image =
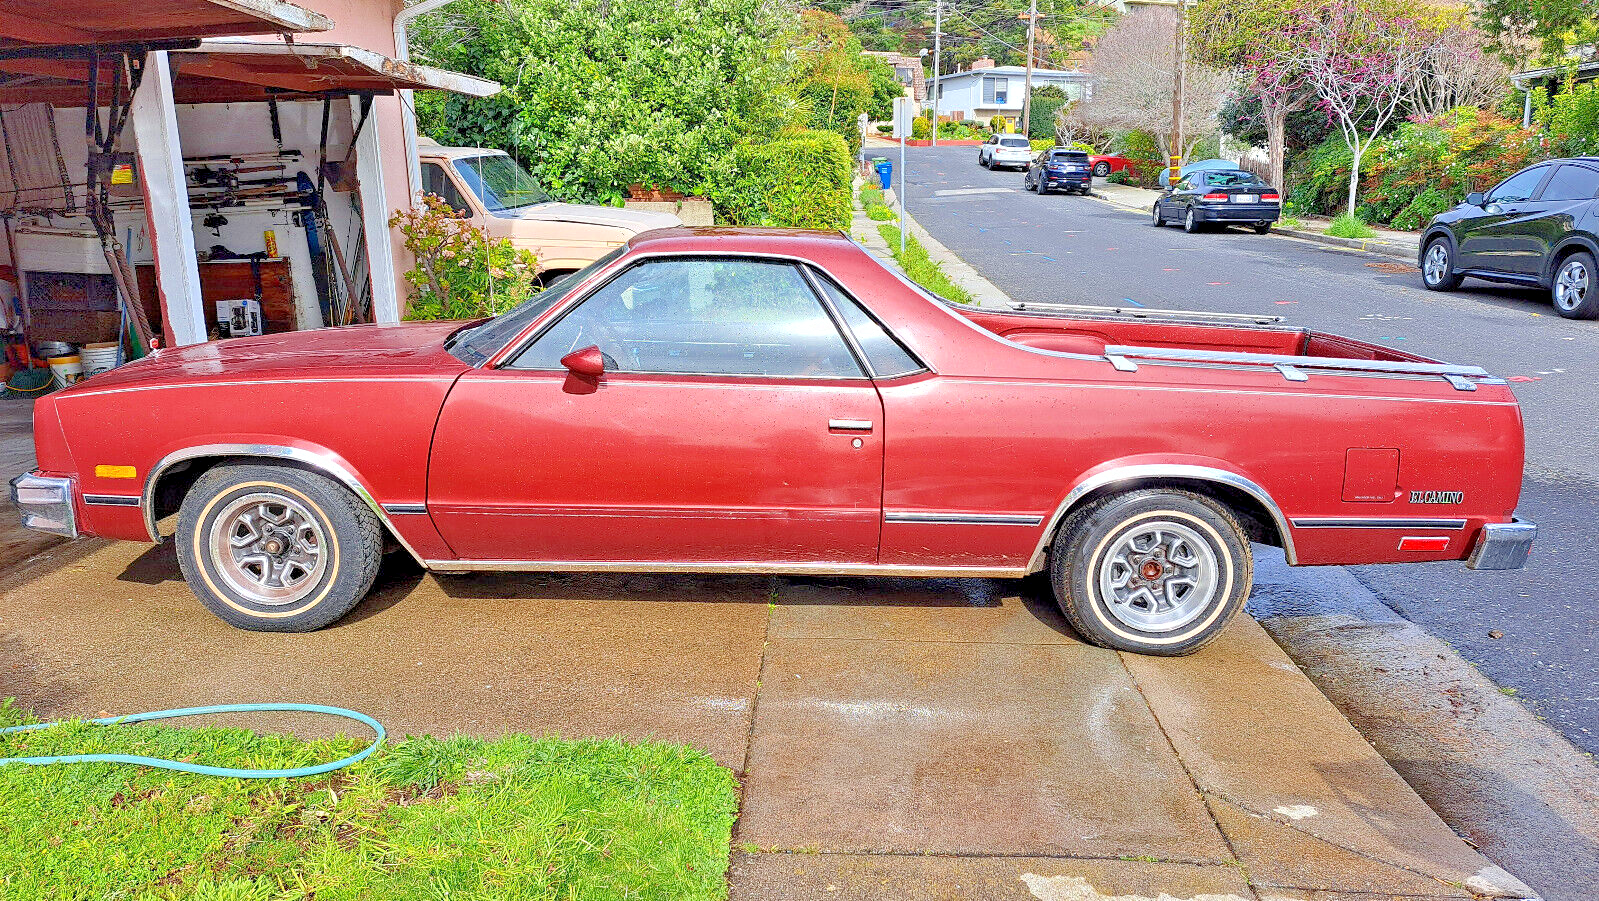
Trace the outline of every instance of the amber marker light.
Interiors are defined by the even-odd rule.
[[[95,476],[100,478],[129,479],[138,477],[136,467],[129,465],[114,465],[102,464],[95,467]]]

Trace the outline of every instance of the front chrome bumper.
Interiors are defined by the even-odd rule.
[[[73,498],[73,481],[68,478],[43,477],[33,473],[25,473],[10,480],[11,498],[20,511],[22,526],[34,530],[74,538],[78,537]]]
[[[1509,570],[1523,568],[1530,554],[1537,532],[1535,524],[1514,519],[1511,523],[1497,523],[1485,525],[1466,564],[1468,568],[1478,570]]]

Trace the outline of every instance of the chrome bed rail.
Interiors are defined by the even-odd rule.
[[[1275,325],[1285,321],[1285,317],[1279,316],[1149,308],[1113,307],[1059,303],[1013,302],[1006,304],[1011,311],[1067,317],[1121,317],[1146,320],[1234,325]]]
[[[1458,391],[1476,391],[1478,384],[1469,379],[1479,379],[1491,384],[1504,384],[1479,366],[1399,361],[1356,360],[1343,358],[1200,350],[1173,348],[1107,345],[1104,357],[1119,371],[1138,371],[1136,360],[1269,366],[1275,369],[1288,381],[1302,382],[1310,379],[1305,369],[1367,374],[1436,376],[1449,382]]]

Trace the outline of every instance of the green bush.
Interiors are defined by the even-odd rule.
[[[1035,138],[1030,140],[1030,149],[1035,153],[1052,149],[1055,145],[1055,141],[1053,137],[1041,139]]]
[[[1358,218],[1347,213],[1336,215],[1327,231],[1328,235],[1344,238],[1361,239],[1375,237],[1376,232]]]
[[[1549,99],[1543,91],[1534,92],[1535,118],[1548,131],[1549,151],[1552,156],[1569,157],[1599,154],[1599,81],[1576,84],[1568,82],[1563,91]]]
[[[997,114],[991,117],[989,124],[992,132],[999,133],[1004,133],[1009,131],[1008,123],[1003,116]]]
[[[1406,230],[1420,230],[1435,216],[1457,205],[1438,188],[1430,186],[1414,197],[1398,214],[1392,218],[1391,223],[1394,228]]]
[[[1147,186],[1158,184],[1159,173],[1166,167],[1159,145],[1153,135],[1137,129],[1113,136],[1112,150],[1131,161],[1131,174],[1124,183]]]
[[[718,201],[725,219],[737,225],[835,229],[846,228],[850,219],[852,168],[851,155],[842,137],[828,131],[787,131],[768,143],[738,146],[734,154],[735,173],[731,190]]]
[[[1030,138],[1047,138],[1052,139],[1056,136],[1055,122],[1057,111],[1069,102],[1069,96],[1060,88],[1052,84],[1035,89],[1032,93],[1026,130]]]
[[[927,118],[916,117],[912,123],[912,131],[911,138],[917,140],[926,140],[930,138],[931,134],[931,126]]]
[[[415,320],[446,320],[473,319],[497,315],[534,294],[538,265],[532,252],[514,247],[508,238],[490,240],[484,230],[472,224],[435,194],[425,194],[417,210],[395,212],[388,224],[400,230],[416,265],[402,276],[412,289],[405,318]]]

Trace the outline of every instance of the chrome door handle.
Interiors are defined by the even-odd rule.
[[[864,432],[870,432],[873,428],[873,422],[868,420],[858,420],[830,419],[829,424],[829,430]]]

